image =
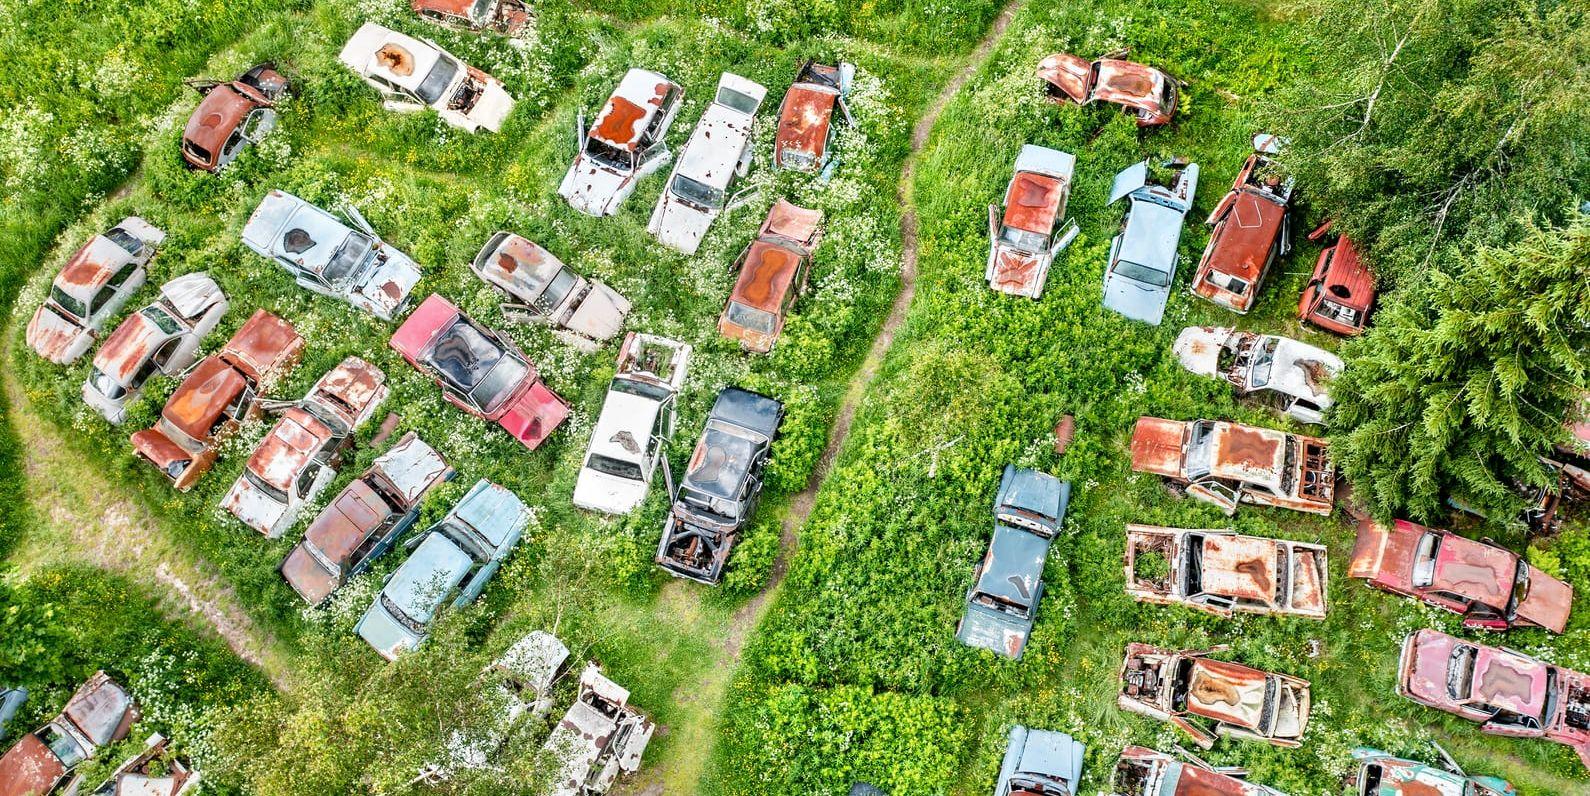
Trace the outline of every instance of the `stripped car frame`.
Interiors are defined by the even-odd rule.
[[[1291,250],[1290,204],[1293,182],[1278,175],[1274,162],[1267,156],[1280,151],[1279,138],[1262,134],[1254,137],[1255,152],[1249,156],[1229,191],[1206,220],[1213,228],[1190,288],[1194,294],[1238,313],[1245,314],[1253,308],[1266,276],[1276,261]]]
[[[1128,643],[1120,675],[1122,687],[1117,703],[1121,709],[1167,722],[1189,734],[1200,748],[1211,749],[1218,737],[1257,740],[1288,748],[1299,747],[1309,719],[1310,689],[1308,681],[1288,675],[1267,672],[1237,663],[1209,658],[1210,653],[1226,650],[1223,646],[1201,651],[1174,651],[1139,643]]]
[[[1177,337],[1173,350],[1182,366],[1196,375],[1223,379],[1233,385],[1239,397],[1261,394],[1279,399],[1279,410],[1299,422],[1326,425],[1325,415],[1334,403],[1329,393],[1329,383],[1345,369],[1341,358],[1326,350],[1285,337],[1241,331],[1224,327],[1185,327]]]
[[[600,796],[607,793],[620,775],[638,771],[645,750],[655,730],[655,724],[641,712],[628,704],[629,692],[605,676],[597,664],[588,663],[582,673],[577,698],[549,736],[543,747],[559,762],[551,784],[550,796]]]
[[[197,793],[202,781],[201,776],[188,758],[173,753],[167,739],[158,732],[146,738],[144,749],[118,766],[105,781],[92,791],[86,792],[85,796],[184,796]]]
[[[1014,173],[1005,192],[1003,213],[995,204],[988,207],[989,254],[985,268],[985,278],[991,288],[1002,293],[1036,299],[1040,298],[1055,257],[1073,241],[1080,227],[1072,220],[1062,229],[1059,223],[1065,216],[1075,165],[1075,157],[1070,153],[1026,143],[1015,161]]]
[[[1213,504],[1230,516],[1242,502],[1325,515],[1333,511],[1335,470],[1328,457],[1328,445],[1323,439],[1225,421],[1202,420],[1178,421],[1144,416],[1138,419],[1131,442],[1132,470],[1159,475],[1183,487],[1188,495]]]
[[[532,16],[529,7],[521,0],[410,0],[411,10],[422,19],[444,27],[472,31],[493,31],[509,37],[517,37],[527,32]]]
[[[555,337],[585,353],[593,353],[604,343],[616,336],[632,306],[630,301],[599,280],[587,278],[575,272],[542,246],[515,233],[500,231],[492,236],[471,263],[471,270],[482,280],[509,298],[501,306],[506,319],[547,325]]]
[[[1129,745],[1122,752],[1112,775],[1110,796],[1288,796],[1279,790],[1245,780],[1246,770],[1234,767],[1215,767],[1184,751],[1185,761],[1152,749]]]
[[[1141,602],[1181,605],[1226,618],[1237,612],[1323,619],[1326,613],[1327,573],[1325,546],[1245,535],[1222,529],[1184,529],[1135,524],[1126,525],[1125,577],[1127,594]],[[1164,576],[1157,576],[1160,565],[1147,566],[1154,556],[1163,558]]]

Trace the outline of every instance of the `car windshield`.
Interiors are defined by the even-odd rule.
[[[1191,437],[1187,447],[1184,469],[1186,478],[1195,479],[1201,477],[1209,472],[1211,468],[1211,447],[1210,440],[1212,429],[1212,425],[1206,422],[1199,422],[1194,424]]]
[[[419,635],[424,633],[423,626],[410,617],[403,609],[383,591],[380,595],[380,603],[390,617],[414,634]]]
[[[1465,700],[1470,697],[1472,690],[1474,667],[1477,652],[1476,648],[1468,645],[1457,645],[1451,653],[1448,668],[1447,689],[1452,699]]]
[[[1002,227],[1000,237],[1006,245],[1024,252],[1035,253],[1043,250],[1047,240],[1047,236],[1013,227],[1007,225]]]
[[[328,283],[339,285],[359,269],[367,259],[372,249],[374,241],[369,236],[353,230],[338,248],[323,270],[321,276]]]
[[[87,310],[82,302],[64,292],[57,286],[51,286],[51,299],[70,315],[80,319],[86,316]]]
[[[113,399],[119,399],[126,393],[125,389],[111,378],[97,368],[92,368],[88,380],[92,388],[107,398]]]
[[[497,0],[476,0],[470,8],[470,18],[477,23],[484,23],[488,21],[490,13]]]
[[[640,396],[659,402],[667,399],[673,392],[665,386],[628,379],[615,379],[610,386],[611,391]]]
[[[246,468],[243,475],[251,485],[279,504],[287,504],[287,497],[285,492],[268,483],[250,468]]]
[[[167,312],[157,306],[150,306],[142,309],[139,313],[162,332],[166,334],[175,334],[182,330],[181,324]]]
[[[612,476],[628,480],[640,481],[644,479],[638,464],[599,454],[592,454],[587,462],[587,466],[596,471]]]
[[[548,282],[545,288],[533,302],[535,308],[545,314],[549,314],[555,311],[565,300],[578,281],[578,277],[569,269],[565,267],[560,269]]]
[[[681,174],[676,175],[672,183],[672,194],[684,201],[706,209],[720,209],[724,201],[724,193],[720,190],[707,185]]]
[[[46,727],[41,735],[52,753],[59,759],[63,766],[69,769],[86,759],[86,753],[69,734],[59,731],[54,724]]]
[[[626,173],[634,169],[634,153],[628,150],[614,147],[593,136],[587,138],[585,150],[585,154],[607,168]]]
[[[809,168],[814,164],[816,159],[814,154],[806,151],[793,149],[786,149],[779,153],[779,158],[782,164],[792,168],[801,169]]]
[[[1029,609],[1001,596],[985,592],[977,592],[973,598],[974,602],[1003,613],[1022,618],[1029,618]]]
[[[776,316],[763,310],[752,308],[736,302],[730,302],[726,310],[726,317],[732,323],[745,329],[766,334],[773,332]]]
[[[1114,270],[1117,275],[1147,285],[1158,287],[1169,286],[1171,274],[1128,261],[1122,260],[1117,262]]]
[[[717,103],[745,114],[753,114],[759,106],[759,101],[743,93],[725,86],[719,88],[716,99]]]
[[[440,100],[444,91],[453,81],[459,70],[459,64],[445,54],[441,54],[429,73],[416,89],[416,93],[422,101],[429,105],[433,105]]]

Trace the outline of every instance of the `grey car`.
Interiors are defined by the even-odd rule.
[[[1122,231],[1112,239],[1104,281],[1103,302],[1106,307],[1131,319],[1154,325],[1160,324],[1172,286],[1178,261],[1177,250],[1186,215],[1191,209],[1198,177],[1198,164],[1167,163],[1174,173],[1169,186],[1150,184],[1149,163],[1145,161],[1133,165],[1116,175],[1109,198],[1110,204],[1126,197],[1130,203]]]
[[[1080,777],[1085,751],[1085,746],[1065,733],[1031,729],[1018,725],[1011,729],[993,796],[1074,796]]]
[[[995,524],[988,552],[974,573],[974,581],[966,596],[966,611],[957,628],[957,639],[970,646],[980,647],[1014,659],[1020,659],[1033,627],[1044,589],[1042,575],[1049,545],[1061,526],[1070,495],[1070,484],[1047,474],[1006,465],[994,506]]]

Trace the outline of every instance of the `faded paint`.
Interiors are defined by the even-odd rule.
[[[672,82],[661,80],[646,81],[643,73],[635,76],[627,75],[594,121],[590,133],[591,137],[624,151],[635,152],[642,140],[642,134],[650,124],[654,116],[661,111],[668,94],[676,87]]]
[[[774,162],[778,167],[817,172],[827,159],[826,149],[831,137],[833,111],[841,96],[839,67],[808,62],[803,65],[794,83],[786,93],[780,108],[780,121],[775,135]]]
[[[769,352],[779,336],[786,321],[785,311],[794,305],[789,293],[801,291],[808,279],[812,249],[820,239],[821,211],[797,207],[781,200],[770,211],[756,239],[741,255],[737,262],[739,274],[718,323],[719,332],[727,338],[739,340],[743,348],[757,352]],[[748,328],[735,318],[736,305],[771,315],[770,330]]]
[[[1304,321],[1338,334],[1355,335],[1362,333],[1375,300],[1375,279],[1373,273],[1363,261],[1354,243],[1343,234],[1320,253],[1313,273],[1304,289],[1299,302],[1299,317]],[[1320,240],[1331,228],[1328,222],[1308,235],[1309,240]]]
[[[1113,791],[1121,796],[1286,796],[1282,792],[1260,784],[1248,782],[1204,767],[1201,761],[1185,762],[1170,755],[1143,747],[1129,746],[1122,751],[1112,779]]]
[[[1177,109],[1178,93],[1175,82],[1160,70],[1130,61],[1107,59],[1090,62],[1072,54],[1058,53],[1043,58],[1038,67],[1037,76],[1046,83],[1048,95],[1052,101],[1085,104],[1100,100],[1122,106],[1136,118],[1138,127],[1163,125],[1170,121]]]
[[[184,131],[181,152],[186,163],[191,167],[207,171],[218,171],[237,151],[226,148],[231,138],[256,110],[274,108],[275,103],[287,90],[289,81],[267,61],[253,67],[232,81],[225,82],[199,81],[189,83],[204,97],[188,119]],[[267,131],[274,122],[273,113],[269,121],[262,124]]]
[[[1297,746],[1307,724],[1309,708],[1309,683],[1300,679],[1265,672],[1241,664],[1210,659],[1202,652],[1166,650],[1140,643],[1128,643],[1120,674],[1122,686],[1118,704],[1124,709],[1165,720],[1189,732],[1200,746],[1211,747],[1215,736],[1186,717],[1199,717],[1213,722],[1214,733],[1261,739],[1280,746]]]
[[[643,753],[655,729],[653,722],[627,703],[629,692],[607,678],[595,663],[588,663],[582,675],[576,701],[554,729],[544,747],[562,760],[550,789],[553,796],[600,796],[608,791],[619,774],[638,772]]]
[[[1231,189],[1207,220],[1214,228],[1193,280],[1192,289],[1195,294],[1240,313],[1247,313],[1255,302],[1268,270],[1289,248],[1287,227],[1291,184],[1265,172],[1271,162],[1257,153],[1248,158]]]
[[[1186,422],[1144,417],[1138,419],[1131,445],[1133,471],[1157,474],[1192,487],[1213,483],[1236,492],[1239,501],[1328,515],[1333,510],[1334,470],[1327,457],[1327,444],[1321,439],[1227,422],[1202,420]]]
[[[130,693],[100,670],[78,688],[57,717],[43,727],[22,737],[0,760],[0,793],[9,796],[29,796],[51,792],[57,783],[81,761],[93,758],[102,747],[124,739],[141,714]],[[53,737],[63,753],[68,751],[78,759],[67,762],[45,739]]]

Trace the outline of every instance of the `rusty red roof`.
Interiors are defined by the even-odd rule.
[[[1160,111],[1160,100],[1167,78],[1157,69],[1129,61],[1110,59],[1102,59],[1097,62],[1097,76],[1093,91],[1093,97],[1109,102],[1146,110],[1156,113]]]
[[[296,360],[305,344],[303,338],[297,334],[292,324],[260,308],[256,311],[223,348],[220,355],[250,378],[259,381],[268,374]]]
[[[221,84],[208,91],[190,116],[184,131],[184,139],[193,142],[211,154],[210,162],[214,162],[227,139],[248,114],[260,105],[228,84]]]
[[[1288,208],[1261,192],[1245,187],[1228,194],[1222,217],[1216,220],[1221,226],[1216,237],[1211,239],[1209,252],[1199,269],[1201,294],[1203,283],[1201,278],[1211,270],[1239,278],[1253,286],[1258,282],[1279,236]]]
[[[266,484],[284,492],[292,489],[299,474],[312,457],[333,435],[332,429],[306,410],[296,406],[286,410],[281,418],[255,449],[246,466]]]
[[[778,313],[786,294],[791,288],[802,256],[784,246],[760,240],[752,243],[748,250],[745,261],[731,295],[731,300],[746,306],[774,313]]]
[[[230,402],[239,395],[248,384],[243,376],[218,355],[205,358],[171,395],[162,412],[162,417],[173,426],[195,440],[206,440],[210,438],[211,428]]]
[[[1367,312],[1374,297],[1374,275],[1361,258],[1354,243],[1345,235],[1337,239],[1328,262],[1324,264],[1323,272],[1315,275],[1324,279],[1324,295],[1334,301],[1362,312]]]
[[[117,267],[127,262],[129,255],[127,251],[103,235],[96,235],[77,251],[56,277],[54,284],[73,297],[87,299],[107,281]]]
[[[1013,178],[1006,195],[1004,225],[1047,236],[1052,232],[1065,191],[1064,180],[1053,176],[1028,172],[1020,172]]]
[[[817,161],[821,161],[838,96],[838,89],[810,82],[792,85],[783,101],[776,138],[776,148],[781,151],[786,150],[809,153]]]

